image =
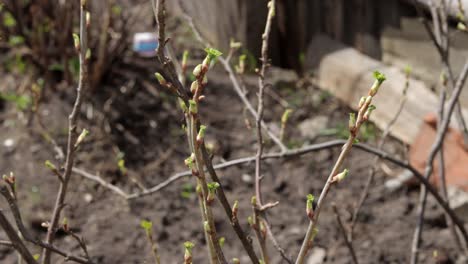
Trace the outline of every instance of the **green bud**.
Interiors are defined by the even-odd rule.
[[[270,10],[272,18],[273,17],[274,17],[276,12],[274,3],[273,1],[269,1],[268,6]]]
[[[225,243],[225,237],[220,237],[219,239],[219,243],[220,247],[223,247]]]
[[[351,130],[355,128],[356,124],[356,117],[355,113],[350,113],[349,116],[349,129]]]
[[[286,109],[283,114],[281,118],[281,123],[283,124],[287,123],[288,120],[292,112],[292,109]]]
[[[366,119],[369,119],[372,112],[373,111],[377,108],[373,105],[370,105],[364,115],[365,120]]]
[[[307,209],[312,209],[313,207],[313,203],[315,199],[315,196],[311,194],[308,194],[307,197]]]
[[[233,49],[238,49],[242,47],[242,43],[241,42],[237,42],[232,39],[230,41],[230,48]]]
[[[211,232],[211,228],[208,221],[204,221],[204,230],[209,233]]]
[[[65,216],[62,221],[62,225],[64,226],[68,225],[68,220]]]
[[[184,100],[183,100],[180,98],[178,98],[179,105],[181,109],[182,109],[184,113],[187,113],[188,111],[187,105],[185,104]]]
[[[191,93],[195,94],[193,93],[195,93],[199,86],[197,81],[193,81],[195,82],[192,82],[190,89]]]
[[[184,245],[185,249],[190,251],[190,253],[193,248],[194,248],[195,244],[189,241],[185,241],[187,242],[184,242]]]
[[[219,183],[215,182],[210,182],[212,183],[207,183],[208,191],[210,192],[214,192],[212,193],[216,192],[216,190],[220,187]]]
[[[240,264],[240,260],[237,258],[233,258],[232,261],[233,264]]]
[[[85,22],[87,27],[89,27],[91,20],[91,16],[89,11],[86,11],[85,18]]]
[[[202,195],[202,191],[203,193],[201,185],[199,183],[196,187],[196,192],[198,195]]]
[[[257,204],[257,200],[256,196],[252,196],[251,200],[251,204],[252,206],[256,206]]]
[[[207,54],[208,59],[209,57],[210,62],[218,57],[222,55],[222,54],[219,50],[212,48],[206,48],[205,50]]]
[[[340,173],[334,176],[333,179],[334,182],[338,182],[338,183],[345,179],[347,176],[349,172],[349,170],[348,169],[344,169],[343,172]]]
[[[198,113],[198,109],[197,104],[194,100],[189,100],[189,112],[192,114],[196,114]]]
[[[467,29],[466,25],[462,22],[458,22],[457,27],[457,29],[463,31],[467,31]]]
[[[237,217],[238,207],[238,200],[235,200],[235,201],[232,207],[232,217],[236,217],[235,218]]]
[[[39,260],[39,259],[41,255],[40,254],[37,254],[33,255],[33,257],[36,261]]]
[[[250,226],[253,227],[255,224],[254,218],[252,216],[248,216],[247,221]]]
[[[151,232],[152,226],[152,222],[150,221],[145,220],[141,220],[140,225],[147,233],[150,232]]]
[[[194,165],[194,161],[195,162],[193,157],[193,153],[192,156],[191,156],[187,158],[186,158],[184,162],[187,167],[189,167],[189,169],[193,169]]]
[[[88,60],[90,59],[92,54],[91,53],[91,49],[88,48],[85,55],[85,59]]]
[[[206,127],[205,125],[201,125],[199,131],[197,135],[197,139],[195,139],[199,142],[203,141],[203,140],[205,136],[206,131]]]
[[[187,50],[186,49],[183,53],[181,65],[183,66],[181,67],[186,67],[189,55],[189,51]]]
[[[167,83],[165,79],[160,73],[157,72],[154,74],[156,78],[161,85],[165,85]]]
[[[75,147],[79,146],[84,140],[89,133],[90,132],[86,129],[83,129],[83,130],[79,136],[75,144]]]
[[[190,263],[191,263],[192,255],[192,249],[194,248],[195,244],[189,241],[185,241],[187,242],[184,242],[185,254],[184,259]]]
[[[202,70],[202,65],[200,64],[196,66],[193,71],[193,75],[196,77],[197,77],[201,74]]]
[[[405,65],[404,72],[407,78],[408,76],[409,78],[410,73],[411,75],[412,70],[411,66],[407,65],[406,67]]]
[[[72,37],[73,35],[74,45],[76,50],[80,50],[80,38],[78,34],[74,33],[73,33]]]
[[[377,71],[374,71],[373,76],[374,74],[375,81],[370,90],[369,93],[370,96],[374,96],[378,91],[381,85],[386,79],[385,75]]]
[[[45,162],[45,166],[49,169],[53,171],[56,171],[57,169],[56,167],[51,161],[47,160]]]
[[[245,72],[246,67],[246,63],[247,55],[245,54],[243,54],[239,56],[239,64],[236,68],[237,73],[242,74]]]

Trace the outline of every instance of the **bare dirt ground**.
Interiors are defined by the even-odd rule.
[[[183,161],[188,155],[185,138],[181,128],[183,119],[172,97],[163,92],[154,90],[149,80],[139,75],[126,74],[86,99],[79,126],[88,128],[92,134],[79,151],[76,167],[97,174],[128,192],[139,191],[136,182],[148,187],[163,181],[176,172],[185,171]],[[193,263],[207,263],[202,229],[193,179],[187,177],[150,196],[127,202],[96,183],[74,174],[63,215],[69,219],[69,225],[87,241],[90,253],[97,263],[127,264],[134,263],[151,263],[150,249],[143,231],[139,225],[142,218],[153,221],[156,239],[160,249],[162,263],[181,263],[183,256],[183,241],[190,240],[196,243]],[[29,127],[24,124],[28,114],[18,114],[14,104],[2,102],[0,113],[1,134],[0,173],[14,172],[18,181],[19,202],[27,227],[43,238],[46,231],[40,224],[48,220],[58,187],[57,180],[43,165],[45,160],[54,160],[55,152],[39,131],[37,120]],[[319,194],[331,167],[339,152],[338,148],[311,153],[298,158],[265,161],[264,195],[266,201],[280,201],[279,205],[270,211],[269,217],[278,240],[288,254],[295,256],[299,249],[308,221],[305,212],[305,197],[308,193]],[[417,189],[404,188],[393,193],[386,192],[382,183],[389,178],[380,169],[357,223],[354,245],[360,263],[408,263],[411,240],[416,221]],[[247,128],[244,107],[232,89],[226,75],[219,69],[214,72],[206,92],[207,99],[201,110],[202,119],[208,126],[208,139],[216,146],[214,163],[256,154],[254,131]],[[344,219],[347,223],[367,178],[373,156],[354,149],[346,163],[351,172],[349,178],[332,190],[320,220],[316,248],[326,250],[326,263],[352,263],[329,204],[336,202]],[[298,87],[293,83],[277,83],[273,89],[296,109],[288,126],[286,143],[293,147],[337,138],[336,132],[314,138],[303,138],[299,132],[298,126],[306,119],[322,116],[329,117],[325,128],[336,128],[346,123],[349,110],[327,94],[309,85]],[[422,245],[421,263],[454,263],[457,259],[455,246],[440,211],[434,203],[430,203]],[[39,111],[40,120],[62,148],[66,145],[67,117],[74,93],[72,88],[48,91]],[[247,216],[251,214],[250,199],[254,192],[253,183],[254,167],[252,163],[219,171],[229,201],[240,200],[239,217],[244,228],[253,236],[246,223]],[[227,237],[224,249],[228,258],[239,257],[244,264],[249,261],[218,203],[215,208],[216,225],[221,235]],[[283,108],[274,100],[267,96],[266,121],[278,127]],[[56,243],[80,255],[80,248],[70,237],[61,236]],[[404,146],[396,140],[390,140],[385,146],[386,150],[404,158]],[[0,263],[15,263],[17,257],[11,249],[0,248]],[[123,153],[128,173],[123,175],[117,164],[119,153]],[[273,263],[285,263],[269,242]],[[368,143],[374,145],[381,131],[370,132]],[[9,76],[6,87],[14,87],[18,80]],[[10,139],[15,143],[8,148],[2,143]],[[255,96],[255,87],[250,87],[250,98]],[[397,174],[401,170],[390,166],[392,173]],[[267,150],[274,150],[275,146],[267,142]],[[2,199],[0,208],[8,208]],[[56,258],[54,263],[62,263],[61,258]],[[0,238],[6,238],[0,230]],[[433,257],[435,251],[439,260]]]

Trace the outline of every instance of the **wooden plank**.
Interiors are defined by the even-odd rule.
[[[361,96],[366,95],[374,80],[372,72],[378,70],[385,74],[387,79],[373,102],[378,108],[370,118],[380,129],[384,128],[393,117],[398,108],[405,82],[405,76],[401,69],[384,64],[360,53],[355,49],[347,47],[324,36],[317,36],[313,40],[308,50],[307,59],[307,65],[309,69],[314,68],[316,74],[313,81],[321,88],[328,91],[355,110]],[[394,136],[406,143],[411,144],[417,136],[425,116],[436,111],[438,102],[437,96],[421,81],[414,79],[410,79],[410,88],[407,95],[407,103],[400,116],[390,132]],[[465,116],[468,112],[463,109]]]

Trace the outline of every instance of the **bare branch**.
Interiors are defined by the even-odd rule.
[[[7,201],[10,209],[12,213],[17,227],[25,240],[57,254],[63,256],[66,260],[73,261],[78,263],[87,264],[93,264],[92,260],[82,258],[71,254],[53,246],[52,244],[45,242],[33,237],[29,231],[25,227],[18,207],[16,201],[6,186],[0,186],[0,193]]]
[[[3,229],[11,241],[11,246],[13,246],[18,252],[25,261],[29,264],[37,264],[37,262],[32,255],[29,250],[25,245],[22,240],[19,236],[16,231],[6,218],[3,212],[3,210],[0,210],[0,225]]]
[[[65,170],[62,176],[63,180],[60,185],[50,222],[47,233],[46,240],[46,244],[52,244],[55,238],[55,234],[63,206],[65,202],[66,196],[74,162],[76,148],[75,144],[78,137],[77,128],[77,121],[80,108],[82,101],[82,92],[88,85],[88,60],[86,57],[88,50],[88,42],[87,33],[89,25],[89,21],[87,21],[87,16],[89,16],[88,8],[85,0],[80,0],[80,31],[79,40],[75,40],[75,47],[79,53],[80,70],[79,81],[76,91],[76,99],[71,113],[69,116],[69,122],[68,135],[67,150],[65,162]],[[42,264],[50,264],[51,260],[51,250],[48,248],[44,248],[42,256]]]
[[[358,262],[355,251],[353,247],[352,242],[348,237],[347,234],[348,232],[345,227],[342,221],[338,210],[335,203],[332,203],[332,207],[334,212],[337,223],[344,240],[352,257],[353,262],[354,264],[358,264]]]
[[[427,161],[424,176],[424,178],[428,181],[433,171],[433,162],[442,145],[452,114],[468,75],[468,59],[463,68],[454,90],[448,102],[448,108],[439,125],[438,128],[435,140],[430,150]],[[421,188],[418,210],[419,213],[418,224],[414,234],[412,246],[412,252],[411,263],[417,263],[419,245],[422,231],[422,224],[426,205],[427,195],[427,186],[422,185]],[[468,236],[464,233],[464,237],[465,243],[468,243]]]

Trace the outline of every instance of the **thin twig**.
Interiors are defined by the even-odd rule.
[[[43,248],[46,248],[53,252],[62,256],[67,260],[72,261],[79,263],[86,264],[94,264],[91,260],[76,256],[75,256],[56,247],[49,243],[45,242],[33,237],[29,231],[25,227],[17,204],[15,199],[10,192],[6,186],[0,186],[0,193],[7,201],[9,207],[11,211],[17,227],[22,235],[26,241],[30,242]]]
[[[265,75],[269,65],[268,57],[269,39],[271,31],[272,22],[275,15],[275,0],[268,1],[268,13],[264,32],[262,36],[262,41],[261,56],[262,66],[259,72],[259,79],[258,83],[259,89],[257,98],[258,100],[256,122],[256,129],[257,145],[255,173],[255,188],[256,204],[254,204],[254,216],[256,219],[257,227],[255,228],[259,244],[261,249],[263,261],[265,264],[269,264],[269,260],[266,248],[266,235],[261,232],[260,227],[261,222],[265,222],[259,209],[263,206],[261,187],[261,182],[262,178],[261,171],[261,158],[263,150],[262,126],[264,107],[264,93],[268,85],[265,79]],[[262,224],[267,226],[266,222]]]
[[[234,89],[240,99],[251,114],[256,121],[258,117],[257,112],[247,97],[242,85],[230,64],[229,60],[221,56],[218,59],[228,74]],[[204,39],[195,25],[192,18],[188,14],[184,13],[183,15],[185,19],[191,28],[195,36],[200,43],[204,45],[210,46],[210,43]],[[261,121],[261,125],[262,127],[277,146],[279,146],[282,151],[286,151],[287,148],[282,142],[272,131],[264,121]]]
[[[14,244],[12,242],[4,240],[0,240],[0,245],[8,247],[13,247],[14,249]]]
[[[440,149],[445,137],[451,118],[452,114],[468,75],[468,60],[467,60],[457,81],[455,89],[450,97],[447,110],[438,127],[437,134],[428,156],[424,176],[427,181],[433,173],[433,163],[436,156]],[[422,230],[422,225],[425,211],[427,196],[427,187],[422,184],[421,189],[418,210],[419,217],[417,226],[414,233],[411,251],[412,251],[411,262],[413,264],[417,263],[419,246]],[[465,241],[465,245],[468,242],[467,237],[464,237]]]
[[[199,195],[201,212],[205,234],[208,239],[208,246],[211,264],[218,263],[227,264],[224,254],[218,240],[211,203],[208,199],[210,190],[205,176],[203,156],[201,152],[201,143],[203,139],[199,130],[199,120],[198,109],[204,87],[206,84],[205,77],[210,67],[212,60],[219,55],[208,54],[202,65],[198,65],[199,73],[195,74],[196,80],[193,84],[194,89],[191,100],[187,100],[182,93],[178,92],[183,89],[181,84],[173,62],[165,56],[164,48],[168,40],[165,36],[165,17],[166,13],[165,0],[157,0],[157,4],[152,0],[153,8],[158,27],[159,37],[159,45],[157,51],[157,56],[162,66],[169,69],[171,77],[175,79],[176,83],[167,82],[163,76],[158,78],[158,82],[162,85],[165,84],[168,88],[175,87],[180,87],[175,89],[176,94],[186,103],[185,119],[187,124],[187,137],[191,154],[188,164],[192,171],[192,175],[197,179],[197,184],[200,189]]]
[[[299,254],[296,261],[296,264],[300,264],[304,263],[307,254],[312,245],[313,240],[316,233],[316,228],[324,201],[333,184],[336,183],[335,176],[337,176],[342,165],[353,145],[362,124],[369,119],[369,109],[371,109],[371,103],[373,98],[376,94],[380,86],[385,79],[386,78],[379,73],[375,74],[376,80],[369,91],[369,95],[366,97],[362,97],[359,103],[359,109],[357,117],[350,114],[349,129],[349,138],[343,146],[340,154],[333,167],[321,192],[316,206],[313,210],[313,214],[309,216],[310,220],[305,237],[302,244]]]
[[[415,168],[406,161],[401,160],[384,151],[365,144],[358,143],[354,145],[355,148],[360,150],[377,156],[382,159],[387,161],[401,168],[409,170],[416,178],[419,182],[425,186],[431,195],[433,195],[436,201],[445,212],[448,213],[452,220],[460,230],[463,236],[464,240],[468,241],[468,234],[465,229],[463,223],[456,215],[447,203],[427,179]],[[303,155],[313,152],[339,147],[347,142],[344,140],[333,140],[327,142],[315,144],[295,149],[288,150],[287,152],[275,152],[266,154],[262,156],[262,159],[286,159]],[[180,179],[191,175],[191,171],[183,171],[172,176],[167,180],[151,188],[144,192],[136,193],[129,195],[128,199],[134,199],[153,194],[161,190]],[[255,160],[255,156],[236,159],[218,164],[213,166],[214,169],[223,169],[248,163],[253,163]]]
[[[89,25],[87,19],[87,15],[89,15],[88,8],[86,1],[81,0],[80,9],[80,27],[79,44],[76,42],[76,47],[79,52],[79,59],[80,67],[79,82],[76,91],[77,93],[75,102],[71,113],[69,116],[69,122],[68,135],[67,150],[65,162],[65,170],[63,174],[63,183],[61,181],[54,208],[48,229],[45,243],[52,244],[55,238],[55,234],[63,205],[64,205],[70,179],[72,174],[72,170],[76,148],[75,144],[78,137],[77,128],[77,120],[82,100],[82,92],[88,85],[88,65],[86,56],[88,48],[87,30]],[[50,264],[51,260],[51,249],[45,248],[42,255],[42,264]]]
[[[110,183],[109,183],[100,177],[87,172],[81,169],[74,167],[73,167],[72,171],[77,174],[94,181],[100,184],[104,187],[121,196],[127,200],[128,196],[123,190],[116,186]]]
[[[258,86],[259,86],[257,111],[256,124],[257,148],[256,158],[255,181],[255,192],[257,203],[258,208],[262,207],[263,203],[262,201],[261,184],[261,157],[263,153],[263,144],[261,123],[263,119],[264,105],[264,92],[268,85],[266,82],[265,77],[266,72],[269,66],[268,56],[269,40],[271,29],[272,22],[275,14],[275,0],[271,0],[268,4],[269,12],[268,10],[267,21],[265,26],[265,30],[262,36],[262,43],[261,56],[262,66],[259,72],[259,77]]]
[[[377,155],[373,160],[371,164],[372,164],[369,170],[369,174],[366,183],[359,200],[354,210],[351,222],[349,226],[349,230],[347,238],[351,241],[353,241],[354,228],[360,211],[369,193],[370,187],[374,179],[377,168],[377,164],[380,159]],[[382,149],[389,134],[390,130],[396,122],[402,111],[404,107],[407,100],[406,94],[409,87],[409,69],[406,69],[406,78],[399,106],[395,114],[385,128],[379,141],[377,145],[377,149]]]
[[[34,258],[29,250],[25,245],[20,237],[17,233],[16,231],[4,215],[3,210],[0,209],[0,225],[3,229],[8,237],[12,241],[11,244],[17,251],[22,258],[29,264],[37,264],[37,262]]]
[[[233,215],[232,207],[227,199],[223,188],[219,178],[213,166],[212,161],[206,149],[205,144],[202,144],[201,148],[206,167],[209,174],[213,182],[217,182],[220,186],[217,191],[216,194],[234,230],[241,241],[242,245],[247,252],[253,264],[259,264],[258,258],[253,248],[251,243],[245,234],[242,228],[239,223],[238,218]]]
[[[335,203],[332,203],[332,208],[334,212],[337,223],[344,240],[349,251],[352,257],[353,262],[354,264],[358,264],[360,262],[358,262],[354,248],[352,244],[352,241],[349,239],[347,234],[348,232],[345,227],[341,219],[339,212]]]

